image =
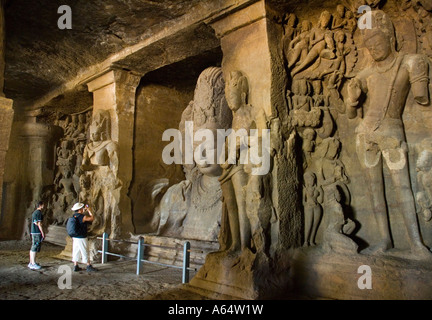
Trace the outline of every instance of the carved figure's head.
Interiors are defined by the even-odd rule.
[[[395,53],[396,43],[395,32],[393,24],[387,14],[380,10],[370,12],[371,16],[372,28],[366,28],[362,30],[365,45],[372,57],[376,61],[382,61],[389,57],[394,51]]]
[[[293,82],[292,89],[295,95],[300,95],[304,96],[308,95],[311,91],[310,84],[306,79],[300,79],[298,80],[293,80]]]
[[[109,123],[110,120],[108,111],[99,111],[93,116],[93,121],[89,128],[91,141],[95,141],[93,142],[100,141],[108,140],[110,139],[109,130],[110,130]]]
[[[322,144],[324,148],[324,157],[328,159],[337,159],[339,156],[340,149],[341,145],[340,141],[336,138],[327,138],[322,141]]]
[[[316,185],[316,180],[317,182],[316,175],[314,173],[310,172],[306,172],[303,177],[304,179],[304,183],[306,187],[311,187]]]
[[[237,111],[241,107],[247,104],[247,100],[249,91],[249,87],[247,79],[241,71],[232,71],[229,76],[229,78],[226,84],[225,92],[229,108],[234,111]]]
[[[193,119],[195,128],[207,128],[215,125],[219,128],[229,128],[231,124],[232,118],[231,112],[229,112],[224,92],[225,88],[225,81],[223,77],[222,69],[219,67],[209,67],[201,73],[198,79],[194,94],[193,107]]]
[[[332,16],[330,12],[325,10],[325,11],[322,12],[319,19],[319,27],[323,28],[327,28],[329,26]]]
[[[79,183],[81,190],[87,190],[89,189],[91,184],[91,181],[88,175],[82,174],[79,179]]]
[[[193,121],[194,138],[200,129],[212,130],[214,141],[205,141],[208,143],[213,142],[214,150],[208,146],[204,147],[201,141],[194,141],[193,149],[195,153],[199,147],[204,149],[200,154],[202,158],[207,160],[196,164],[201,173],[208,176],[220,176],[221,172],[221,168],[217,161],[216,155],[217,139],[217,130],[222,128],[226,130],[230,128],[232,123],[232,112],[228,106],[225,94],[225,82],[221,67],[209,67],[202,72],[198,79],[194,94],[194,99],[182,115],[182,120],[180,124],[180,130],[183,130],[183,124],[187,121]],[[214,152],[215,157],[206,153]],[[186,171],[192,170],[185,166]],[[184,136],[188,133],[184,131]]]
[[[307,20],[303,20],[301,24],[301,30],[302,32],[306,32],[310,31],[311,27],[311,22]]]
[[[339,16],[343,18],[345,15],[346,8],[342,5],[338,5],[336,10]]]

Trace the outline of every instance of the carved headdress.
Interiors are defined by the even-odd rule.
[[[371,20],[371,28],[366,28],[361,30],[362,36],[363,34],[364,39],[369,39],[378,34],[383,34],[389,38],[394,48],[395,48],[396,44],[395,30],[392,22],[390,18],[386,13],[381,10],[374,10],[369,13]]]
[[[109,140],[111,135],[110,136],[111,131],[110,124],[110,116],[109,111],[102,110],[98,110],[94,115],[93,117],[93,121],[90,127],[90,134],[92,134],[92,132],[99,132],[101,135],[101,140]]]
[[[194,94],[194,98],[183,112],[179,128],[184,138],[188,133],[186,131],[185,123],[192,121],[193,123],[193,134],[200,129],[208,129],[212,130],[223,129],[227,130],[232,126],[232,113],[227,103],[225,96],[225,82],[223,76],[222,69],[219,67],[209,67],[202,72],[198,79]],[[190,171],[186,167],[188,165],[184,165],[185,171]],[[182,145],[186,145],[184,141]],[[188,172],[186,172],[186,176],[188,176]]]
[[[232,119],[232,115],[225,98],[225,82],[223,76],[222,69],[218,67],[209,67],[201,73],[198,79],[194,94],[192,113],[189,117],[189,122],[192,118],[195,130],[200,128],[217,129],[228,129],[231,125]]]

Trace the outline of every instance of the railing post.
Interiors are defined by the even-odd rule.
[[[105,264],[107,261],[108,243],[108,235],[107,233],[103,233],[102,246],[102,264]]]
[[[183,256],[183,266],[182,283],[184,284],[189,282],[189,269],[190,251],[190,243],[191,242],[187,241],[184,243]]]
[[[142,237],[140,237],[138,241],[137,258],[137,267],[136,274],[139,275],[141,274],[142,268],[142,261],[141,261],[144,257],[144,238]]]

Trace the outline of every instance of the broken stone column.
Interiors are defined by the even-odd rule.
[[[90,141],[88,149],[90,155],[89,162],[94,166],[99,167],[94,170],[87,168],[83,169],[92,176],[91,183],[93,201],[97,201],[98,194],[102,194],[99,203],[99,207],[95,208],[99,227],[95,226],[98,232],[108,232],[112,238],[117,237],[123,237],[133,232],[131,209],[131,201],[128,195],[132,178],[133,162],[133,142],[136,89],[140,81],[141,76],[132,72],[118,69],[109,69],[109,70],[90,79],[87,83],[89,91],[93,93],[94,104],[93,109],[93,123],[90,129]],[[90,156],[94,153],[107,152],[110,158],[108,163],[96,163]],[[96,141],[91,137],[94,130],[108,130],[108,132],[100,132],[105,136]],[[98,149],[101,142],[105,151]],[[103,119],[104,115],[108,115],[108,119]]]
[[[210,22],[221,42],[223,57],[222,67],[225,80],[230,83],[237,73],[245,78],[242,85],[237,83],[233,88],[248,85],[246,91],[240,94],[245,109],[251,107],[252,125],[260,129],[271,129],[271,168],[269,174],[261,176],[249,175],[245,184],[246,214],[250,223],[250,231],[251,245],[242,234],[249,232],[240,226],[245,223],[239,218],[240,227],[231,221],[235,215],[222,213],[222,223],[220,236],[221,250],[208,255],[205,264],[191,281],[190,286],[192,290],[204,290],[224,295],[249,299],[270,298],[288,285],[288,273],[283,258],[289,248],[299,245],[301,226],[301,216],[297,209],[298,197],[296,190],[298,186],[296,159],[294,155],[295,137],[291,133],[287,119],[287,107],[283,97],[286,80],[281,52],[274,42],[282,31],[274,22],[265,1],[257,1],[247,6]],[[224,197],[226,211],[236,210],[232,200],[237,201],[238,216],[245,215],[239,204],[238,196],[228,192]],[[236,237],[234,228],[240,228],[241,248],[234,244],[231,238]],[[240,172],[248,172],[237,165],[227,175],[229,180]],[[226,190],[230,188],[239,188],[237,183],[233,180],[233,184],[222,186]],[[226,96],[229,103],[233,96],[231,90]],[[236,117],[234,109],[233,124]]]

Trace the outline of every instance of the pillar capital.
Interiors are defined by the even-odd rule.
[[[255,22],[266,18],[266,14],[265,1],[261,0],[251,4],[240,10],[222,18],[214,21],[210,23],[212,27],[215,31],[217,37],[222,38],[228,34],[242,28],[254,23]]]
[[[265,0],[261,0],[251,3],[236,11],[209,23],[215,31],[217,36],[221,39],[221,46],[223,53],[222,69],[223,69],[225,80],[232,71],[241,71],[247,78],[249,83],[250,99],[249,103],[256,109],[262,109],[269,118],[272,114],[272,69],[275,62],[272,55],[269,39],[267,11]]]
[[[89,92],[94,92],[104,87],[114,84],[119,84],[127,86],[137,87],[142,76],[142,74],[132,71],[114,67],[110,67],[110,68],[92,76],[85,81],[88,87]]]

